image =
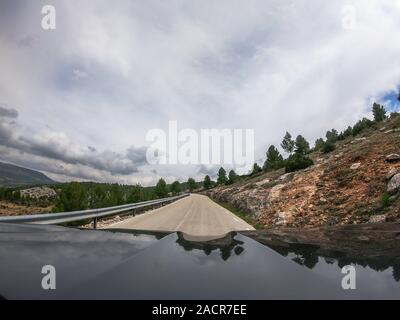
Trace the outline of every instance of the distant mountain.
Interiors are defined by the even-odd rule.
[[[0,162],[0,186],[6,187],[10,187],[28,185],[35,185],[52,184],[57,183],[42,173],[29,169],[9,164]]]

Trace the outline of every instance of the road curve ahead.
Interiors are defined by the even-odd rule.
[[[208,237],[214,237],[224,235],[231,231],[255,230],[253,227],[226,209],[214,202],[206,196],[195,194],[190,195],[163,207],[151,211],[108,226],[107,228],[129,229],[159,231],[172,231],[170,232],[181,231],[191,236]]]

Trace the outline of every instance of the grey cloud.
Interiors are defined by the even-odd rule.
[[[200,165],[198,169],[197,170],[197,174],[202,175],[208,175],[213,178],[217,176],[217,173],[219,169],[219,166],[212,166]]]
[[[18,136],[16,132],[18,128],[16,125],[11,125],[0,118],[0,145],[17,150],[28,155],[32,155],[54,160],[58,160],[71,165],[83,165],[94,169],[108,172],[112,175],[127,175],[139,172],[137,166],[143,164],[145,161],[146,148],[136,148],[132,147],[128,149],[126,157],[116,152],[110,151],[105,151],[99,152],[93,147],[84,148],[72,143],[64,136],[60,136],[55,133],[43,133],[38,136]],[[2,108],[3,114],[9,116],[16,116],[11,110]]]
[[[11,108],[7,108],[0,106],[0,117],[11,118],[17,118],[18,116],[18,111],[15,109]]]
[[[18,45],[22,47],[32,48],[36,40],[36,38],[30,35],[26,35],[18,41]]]
[[[147,149],[146,147],[139,147],[137,148],[133,146],[131,146],[127,151],[127,158],[131,160],[134,163],[139,166],[147,163],[146,155]]]

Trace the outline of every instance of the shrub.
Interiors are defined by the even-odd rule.
[[[381,200],[381,204],[382,208],[386,208],[390,206],[391,203],[390,196],[389,194],[385,192],[385,193],[382,194]]]
[[[334,151],[336,147],[335,144],[329,141],[325,142],[321,149],[322,152],[326,154],[327,153]]]
[[[370,127],[372,126],[374,122],[366,118],[362,118],[364,119],[358,121],[354,126],[352,130],[352,135],[355,136],[357,135],[366,128]]]
[[[322,138],[318,138],[315,142],[315,145],[314,150],[319,151],[320,149],[321,151],[325,143],[323,139]]]
[[[289,157],[286,162],[285,171],[286,173],[301,170],[313,165],[313,161],[309,158],[305,156],[297,154],[294,155]]]

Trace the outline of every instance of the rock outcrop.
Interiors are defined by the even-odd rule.
[[[283,169],[275,171],[263,173],[253,177],[241,177],[238,182],[228,186],[221,186],[208,191],[208,195],[218,201],[228,203],[252,216],[265,226],[296,227],[317,227],[327,225],[343,225],[352,224],[400,221],[400,136],[396,133],[386,133],[388,129],[400,127],[400,116],[385,123],[387,130],[380,130],[379,126],[364,133],[363,137],[351,137],[336,143],[336,148],[333,152],[326,154],[315,152],[310,155],[314,162],[313,166],[295,173],[285,173]]]
[[[387,189],[388,193],[393,194],[397,193],[400,189],[400,174],[395,174],[390,180],[388,184]]]

